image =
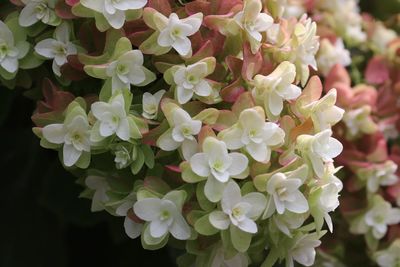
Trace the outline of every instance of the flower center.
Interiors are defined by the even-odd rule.
[[[224,164],[223,163],[221,160],[217,160],[213,163],[212,168],[215,170],[220,172],[223,171]]]
[[[235,207],[234,209],[233,207],[232,214],[235,218],[239,218],[243,216],[244,214],[243,209],[242,209],[239,207]]]
[[[66,47],[65,46],[60,44],[61,45],[56,46],[54,50],[55,54],[62,55],[66,55],[67,53]]]
[[[280,187],[282,188],[278,188],[276,191],[279,197],[281,198],[285,198],[287,194],[287,189],[284,187]]]
[[[165,221],[169,219],[171,216],[170,212],[166,210],[162,211],[160,215],[160,219],[161,221]]]
[[[45,3],[41,3],[37,5],[36,5],[34,9],[34,11],[37,15],[38,17],[42,17],[44,16],[46,11],[48,8],[46,4]]]
[[[176,27],[174,27],[173,29],[172,27],[171,34],[172,36],[176,38],[177,37],[181,36],[182,34],[182,32],[180,28]]]
[[[119,64],[117,67],[117,73],[121,75],[124,75],[128,74],[129,70],[127,66],[123,64]]]
[[[0,59],[2,59],[7,55],[8,51],[8,47],[6,43],[0,43]]]
[[[385,217],[381,215],[374,215],[374,221],[378,224],[383,224],[385,221]]]
[[[119,117],[114,115],[113,117],[112,115],[112,122],[116,124],[119,122]]]
[[[249,131],[249,137],[252,138],[257,136],[257,130],[253,129]]]

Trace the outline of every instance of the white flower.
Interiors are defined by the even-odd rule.
[[[400,239],[396,239],[389,247],[389,248],[383,250],[377,251],[374,255],[374,257],[376,261],[380,267],[395,267],[399,266],[400,262]]]
[[[118,94],[110,99],[109,103],[101,102],[96,102],[92,104],[91,109],[95,118],[98,120],[99,130],[100,136],[104,137],[108,137],[115,134],[121,139],[127,141],[130,137],[130,129],[128,117],[125,108],[125,102],[124,98],[122,94]]]
[[[262,10],[262,4],[260,0],[245,0],[244,3],[243,11],[238,12],[233,18],[235,23],[245,32],[246,36],[250,43],[252,52],[255,53],[259,50],[260,46],[261,46],[262,36],[261,32],[264,32],[273,25],[273,18],[265,13],[260,13]]]
[[[311,164],[315,172],[318,177],[322,177],[324,173],[324,163],[332,162],[334,158],[340,154],[343,149],[343,145],[339,141],[332,137],[332,129],[327,129],[323,131],[318,133],[313,136],[309,135],[301,135],[297,137],[297,147],[300,152]]]
[[[108,184],[107,180],[105,177],[95,176],[88,176],[85,180],[85,184],[89,189],[94,190],[94,194],[92,198],[92,202],[91,209],[92,212],[100,211],[104,209],[104,203],[108,201],[109,201],[109,197],[107,196],[107,192],[110,188]]]
[[[194,153],[197,149],[197,142],[194,136],[200,132],[202,124],[201,120],[193,120],[188,113],[184,110],[180,108],[175,108],[172,113],[172,123],[171,128],[161,135],[157,141],[157,145],[163,150],[168,151],[173,151],[182,146],[182,151],[184,158],[188,160]]]
[[[193,94],[206,97],[211,95],[212,89],[209,83],[205,78],[209,74],[207,64],[206,62],[198,62],[193,64],[186,67],[180,65],[174,74],[174,81],[176,85],[176,95],[177,99],[180,104],[184,104],[188,102],[193,96]]]
[[[301,227],[307,218],[308,214],[301,214],[295,213],[288,211],[287,211],[282,214],[275,214],[272,218],[272,220],[277,228],[282,232],[289,237],[293,237],[292,236],[291,230],[295,230]]]
[[[151,93],[145,92],[143,95],[142,103],[143,105],[143,111],[142,116],[146,118],[147,119],[153,119],[157,118],[158,112],[159,104],[162,98],[166,91],[164,90],[158,90],[153,96]]]
[[[324,76],[327,76],[330,71],[332,67],[338,64],[345,67],[351,64],[350,52],[344,47],[343,40],[339,37],[333,45],[328,39],[323,39],[320,43],[320,47],[317,56],[317,62],[318,68]]]
[[[80,3],[84,6],[97,12],[101,13],[112,27],[116,29],[120,29],[124,25],[126,18],[125,12],[129,10],[137,10],[143,8],[147,4],[147,0],[81,0]]]
[[[283,109],[283,100],[293,100],[300,96],[301,90],[298,86],[291,84],[294,82],[296,75],[296,69],[294,65],[288,61],[284,61],[270,74],[268,76],[264,76],[259,74],[254,77],[254,84],[253,95],[257,99],[263,100],[264,108],[267,113],[268,118],[273,117],[279,116]]]
[[[377,125],[374,122],[371,117],[371,106],[366,105],[359,108],[351,110],[346,111],[343,117],[343,121],[346,125],[347,129],[347,137],[351,139],[357,136],[361,133],[366,134],[371,134],[377,131],[378,129]]]
[[[199,29],[201,25],[203,18],[203,13],[197,13],[183,19],[179,19],[176,13],[171,13],[168,19],[163,15],[161,13],[157,13],[155,18],[156,24],[157,29],[160,33],[157,39],[157,42],[159,46],[167,48],[173,48],[182,56],[191,56],[192,52],[191,40],[187,37],[196,33]]]
[[[112,62],[107,66],[106,73],[108,77],[111,77],[112,83],[112,91],[114,92],[118,89],[130,88],[130,84],[138,86],[143,86],[155,80],[156,75],[142,65],[144,61],[142,52],[139,50],[132,50],[123,54],[116,60]]]
[[[208,137],[204,140],[202,148],[203,152],[193,155],[190,160],[190,165],[193,172],[199,176],[208,178],[204,190],[205,195],[210,201],[215,202],[219,201],[221,199],[223,191],[231,177],[238,178],[245,178],[247,175],[246,170],[248,166],[248,160],[246,156],[240,153],[235,152],[233,153],[228,153],[226,145],[224,142],[220,141],[213,137]]]
[[[301,107],[302,112],[306,115],[306,117],[310,116],[313,122],[316,131],[321,131],[330,128],[341,120],[345,111],[335,105],[337,97],[337,93],[336,89],[331,89],[325,96],[318,100]]]
[[[389,186],[395,184],[399,179],[396,173],[398,166],[393,161],[389,160],[381,164],[375,164],[369,168],[360,168],[357,172],[358,178],[359,176],[361,180],[366,181],[368,191],[374,193],[378,190],[380,186]]]
[[[244,232],[255,234],[258,230],[257,225],[254,221],[258,219],[265,209],[266,203],[266,199],[264,195],[258,192],[249,193],[242,197],[241,194],[240,188],[234,181],[230,181],[223,191],[221,202],[222,211],[214,211],[210,213],[209,218],[210,223],[216,228],[222,230],[226,230],[231,224],[237,227]]]
[[[178,198],[174,195],[179,194],[178,191],[171,191],[161,199],[157,198],[146,198],[138,200],[133,206],[135,214],[144,221],[150,222],[149,227],[149,232],[152,238],[161,238],[170,233],[177,239],[181,240],[185,240],[189,239],[191,232],[190,228],[181,213],[182,206],[176,202],[175,198]]]
[[[36,44],[35,49],[36,53],[44,57],[49,59],[53,59],[52,67],[53,71],[57,76],[61,76],[60,67],[66,63],[67,63],[67,56],[77,54],[77,48],[70,40],[70,29],[68,23],[64,22],[54,30],[54,39],[52,38],[45,39]]]
[[[295,242],[288,254],[287,261],[287,267],[294,267],[293,260],[305,266],[312,266],[314,263],[316,254],[315,247],[320,246],[321,242],[315,232],[311,234],[307,234],[296,238]]]
[[[115,155],[114,161],[117,169],[122,169],[128,166],[131,161],[131,152],[127,147],[122,144],[117,144],[113,150],[113,151]]]
[[[270,161],[271,151],[271,147],[276,147],[283,143],[285,134],[284,132],[277,124],[269,122],[265,122],[265,117],[263,109],[250,108],[242,111],[239,117],[238,123],[231,127],[219,133],[219,138],[225,142],[228,149],[237,149],[245,147],[247,152],[257,161],[262,162]]]
[[[387,202],[381,198],[378,198],[373,204],[373,205],[368,211],[365,215],[364,220],[365,224],[372,230],[372,235],[377,239],[383,238],[387,231],[389,225],[398,224],[400,221],[400,208],[392,208],[391,203]]]
[[[46,126],[42,129],[43,137],[51,143],[56,144],[63,144],[63,161],[65,166],[69,167],[75,164],[79,159],[84,152],[90,152],[90,128],[86,114],[80,114],[70,118],[67,117],[63,124],[51,124]]]
[[[38,21],[42,21],[43,23],[48,24],[54,26],[61,24],[61,19],[57,16],[54,10],[57,0],[21,0],[25,5],[21,12],[19,16],[19,24],[23,27],[27,27],[32,25],[38,22]]]
[[[13,34],[8,27],[4,22],[0,21],[0,66],[5,70],[10,73],[14,73],[18,70],[19,64],[18,60],[24,57],[28,53],[29,49],[29,44],[24,41],[20,41],[16,44],[15,42]]]
[[[125,232],[130,238],[134,239],[140,236],[143,226],[143,224],[135,222],[135,221],[130,218],[130,213],[132,209],[133,211],[133,206],[137,199],[136,198],[136,193],[132,193],[123,199],[121,204],[116,208],[115,213],[119,216],[123,216],[125,217],[124,222],[124,228]]]
[[[307,200],[304,196],[299,189],[303,183],[305,178],[303,174],[303,168],[296,169],[297,170],[287,174],[282,173],[278,172],[270,177],[266,185],[266,190],[271,197],[270,202],[270,209],[276,209],[278,214],[283,214],[287,210],[296,213],[302,213],[307,212],[309,208]]]

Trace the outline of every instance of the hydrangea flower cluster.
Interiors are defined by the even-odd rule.
[[[168,245],[184,250],[176,262],[180,266],[273,266],[277,264],[313,266],[323,236],[328,231],[333,232],[335,223],[331,216],[339,205],[339,194],[344,191],[342,214],[354,234],[363,234],[376,262],[383,267],[391,267],[400,260],[397,252],[400,248],[397,228],[400,221],[400,183],[397,175],[400,162],[400,147],[387,145],[399,137],[399,106],[394,96],[399,93],[400,40],[394,31],[368,17],[362,18],[355,0],[312,1],[294,0],[197,0],[188,2],[151,0],[11,0],[15,8],[0,24],[0,82],[10,88],[19,87],[34,88],[32,95],[42,96],[32,117],[42,147],[57,151],[61,162],[66,169],[78,177],[78,183],[84,187],[81,196],[92,200],[92,212],[104,210],[113,216],[120,217],[127,237],[140,239],[144,249],[156,250]],[[368,61],[363,85],[350,51],[363,41],[375,55]],[[353,194],[361,194],[364,206],[353,208]]]

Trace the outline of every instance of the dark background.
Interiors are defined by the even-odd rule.
[[[104,212],[96,213],[90,213],[90,200],[77,198],[82,188],[75,184],[75,178],[64,170],[60,164],[56,152],[40,148],[38,139],[31,132],[32,125],[30,117],[34,109],[35,103],[24,96],[24,92],[18,89],[12,90],[0,87],[0,233],[0,267],[45,267],[110,266],[114,267],[127,266],[147,266],[174,266],[174,259],[166,248],[155,252],[142,250],[140,240],[131,240],[126,237],[123,231],[123,219],[110,216]],[[371,13],[385,20],[400,10],[400,3],[395,0],[363,0],[361,4],[362,9]]]

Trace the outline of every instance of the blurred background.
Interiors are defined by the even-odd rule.
[[[59,162],[56,152],[41,148],[38,139],[31,133],[32,124],[30,117],[34,109],[35,103],[24,96],[24,90],[11,90],[0,87],[0,203],[1,207],[0,226],[0,267],[43,267],[110,266],[114,267],[131,266],[174,266],[175,259],[166,248],[155,252],[146,251],[141,248],[140,240],[129,240],[123,232],[123,219],[110,216],[104,212],[98,213],[90,213],[90,200],[77,198],[82,188],[75,184],[75,178],[64,170]],[[360,0],[362,10],[384,20],[400,13],[400,0]]]

